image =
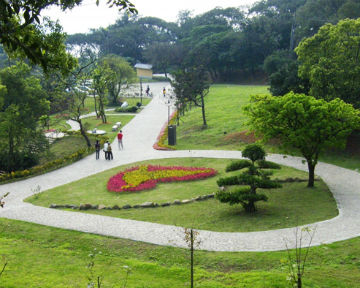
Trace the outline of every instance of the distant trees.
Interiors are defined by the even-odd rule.
[[[344,147],[347,137],[353,130],[360,127],[360,122],[359,111],[354,109],[351,104],[347,104],[338,98],[329,102],[302,94],[296,94],[291,92],[283,96],[276,97],[268,95],[256,95],[251,98],[251,104],[245,107],[245,111],[249,118],[249,123],[250,129],[263,137],[264,141],[274,138],[279,139],[283,146],[297,149],[306,160],[309,172],[308,187],[314,187],[314,173],[320,153],[326,148],[333,147]]]

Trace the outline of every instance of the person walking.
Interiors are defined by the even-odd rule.
[[[107,147],[108,151],[107,149],[108,153],[108,159],[106,160],[113,160],[113,157],[112,148],[109,142],[108,145],[108,149]]]
[[[163,91],[163,95],[165,98],[166,94],[166,90],[164,86]]]
[[[149,85],[147,85],[146,92],[147,97],[149,97],[150,89]]]
[[[95,146],[96,156],[96,160],[100,159],[99,158],[100,150],[100,145],[99,140],[96,140]]]
[[[123,135],[122,131],[121,129],[117,135],[118,143],[118,147],[119,151],[121,149],[123,149],[123,141],[122,143]]]
[[[105,154],[105,159],[108,160],[108,148],[109,142],[107,141],[104,143],[103,150]]]

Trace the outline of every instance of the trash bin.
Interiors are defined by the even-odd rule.
[[[176,145],[176,125],[169,125],[168,128],[168,145]]]

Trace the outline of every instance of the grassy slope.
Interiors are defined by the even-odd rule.
[[[265,190],[261,191],[269,197],[269,202],[258,203],[259,211],[256,215],[248,215],[244,213],[240,205],[229,206],[214,199],[190,204],[152,209],[139,209],[108,211],[109,210],[92,211],[90,212],[105,215],[175,225],[215,231],[260,231],[295,226],[299,224],[307,224],[337,216],[336,203],[325,184],[319,180],[314,189],[306,189],[306,183],[287,183],[280,189]],[[210,167],[219,171],[219,175],[207,179],[185,183],[181,182],[166,184],[160,184],[154,189],[149,191],[122,193],[116,193],[107,191],[106,187],[108,179],[117,173],[134,164],[116,168],[95,175],[45,192],[35,198],[28,199],[36,205],[42,205],[46,207],[53,203],[60,204],[78,204],[82,203],[101,204],[109,206],[117,205],[121,207],[126,204],[136,205],[149,201],[161,203],[178,199],[183,200],[201,195],[214,193],[217,189],[216,180],[220,177],[236,175],[240,172],[224,173],[225,167],[232,160],[192,158],[188,159],[168,159],[145,162],[147,163],[165,165],[177,165],[201,167]],[[295,177],[307,179],[307,173],[284,166],[281,170],[274,170],[274,177],[280,178]],[[313,206],[318,207],[314,212]]]
[[[208,128],[203,130],[201,126],[202,121],[200,108],[194,108],[181,118],[180,126],[177,129],[177,149],[213,149],[236,150],[240,150],[247,144],[239,140],[237,133],[248,129],[245,124],[246,118],[242,111],[242,107],[247,104],[251,95],[256,94],[269,93],[266,86],[227,85],[215,85],[211,87],[209,95],[206,98],[206,112],[208,124]],[[360,169],[360,155],[354,155],[341,151],[326,151],[320,156],[319,160],[351,169]],[[266,145],[266,151],[274,153],[290,153],[296,155],[300,154],[296,151],[284,151],[273,145]]]
[[[8,265],[0,281],[0,287],[25,288],[86,287],[88,271],[86,267],[90,260],[88,255],[94,252],[94,248],[103,253],[96,257],[94,270],[96,276],[102,274],[104,278],[103,287],[122,287],[125,276],[124,265],[130,266],[132,271],[129,277],[127,288],[144,287],[189,287],[189,252],[184,249],[158,246],[149,244],[70,231],[10,220],[0,219],[0,224],[3,228],[0,233],[0,246],[1,254],[6,258]],[[195,251],[195,287],[239,287],[264,288],[273,287],[284,288],[290,286],[286,280],[288,273],[286,252],[271,252],[261,253],[239,252],[235,253]],[[347,241],[311,248],[304,278],[304,287],[349,288],[360,287],[360,275],[359,271],[360,263],[360,237]]]

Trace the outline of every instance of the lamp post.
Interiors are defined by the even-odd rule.
[[[170,104],[170,99],[169,99],[167,104],[168,108],[168,126],[170,123],[170,108],[171,102]]]

